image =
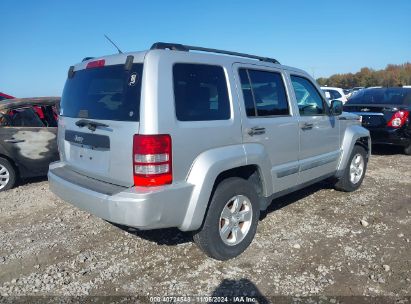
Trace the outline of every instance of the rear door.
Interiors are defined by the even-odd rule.
[[[139,128],[139,116],[143,63],[135,63],[130,70],[125,69],[125,64],[105,65],[103,60],[99,60],[100,64],[89,64],[87,68],[75,71],[73,75],[67,79],[61,102],[59,126],[59,144],[62,160],[75,171],[93,178],[124,186],[133,186],[133,172],[132,157],[133,135],[138,134]]]
[[[296,185],[298,177],[298,120],[293,114],[289,101],[289,95],[286,88],[284,75],[281,69],[259,66],[234,64],[234,70],[237,80],[237,87],[241,88],[239,93],[241,102],[240,103],[243,114],[242,129],[243,127],[243,139],[244,143],[255,143],[263,145],[265,151],[268,155],[271,163],[271,173],[273,181],[274,193]]]
[[[333,172],[336,170],[340,154],[339,137],[339,123],[335,116],[329,115],[329,111],[327,103],[310,79],[303,75],[291,74],[290,77],[299,111],[299,127],[300,149],[299,158],[300,164],[299,183],[301,184]]]

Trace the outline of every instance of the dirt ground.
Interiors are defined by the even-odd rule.
[[[340,296],[372,296],[411,297],[411,157],[403,155],[400,150],[378,148],[371,159],[363,186],[354,193],[337,192],[326,183],[320,183],[291,195],[275,200],[260,220],[256,236],[248,250],[239,257],[225,262],[216,261],[206,257],[191,240],[191,236],[172,229],[143,232],[116,226],[77,209],[55,197],[49,190],[46,179],[33,180],[14,189],[0,194],[0,294],[4,297],[15,295],[130,295],[148,296],[195,295],[201,296],[244,295],[268,298],[278,295],[335,297]]]

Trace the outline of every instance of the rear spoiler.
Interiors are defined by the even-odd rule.
[[[126,71],[130,71],[132,67],[134,59],[134,56],[132,55],[128,55],[125,62],[124,67],[124,68]],[[70,66],[69,70],[68,71],[68,77],[69,79],[73,77],[75,73],[74,68],[74,66]],[[83,58],[82,62],[96,58],[94,57],[86,57],[84,58]]]

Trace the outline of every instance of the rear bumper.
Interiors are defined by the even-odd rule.
[[[373,144],[383,144],[403,146],[408,146],[411,142],[411,137],[406,134],[404,130],[400,129],[396,129],[390,128],[386,127],[388,128],[380,128],[370,129],[369,128],[372,141]]]
[[[134,187],[128,188],[117,186],[90,178],[75,172],[68,168],[61,162],[55,162],[50,165],[50,169],[48,175],[50,190],[59,197],[65,201],[79,208],[108,221],[141,229],[150,229],[176,227],[180,227],[183,221],[191,195],[193,186],[186,183],[178,183],[162,187],[150,188]],[[77,176],[75,183],[73,178]]]

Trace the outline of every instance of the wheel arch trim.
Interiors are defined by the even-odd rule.
[[[253,152],[260,152],[259,158],[255,153],[250,153],[253,149],[247,149],[246,145],[240,144],[217,148],[206,151],[199,155],[194,162],[187,177],[187,182],[194,185],[193,189],[184,219],[179,229],[183,231],[188,231],[197,230],[202,225],[211,196],[217,179],[220,174],[226,171],[245,166],[252,165],[257,166],[262,185],[262,193],[264,196],[267,192],[267,187],[270,183],[269,178],[270,174],[269,170],[262,170],[261,163],[267,162],[263,160],[253,161],[257,159],[267,157],[266,153],[263,153],[264,150],[258,149]],[[271,166],[265,168],[269,169]]]

